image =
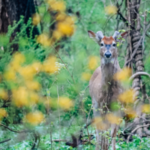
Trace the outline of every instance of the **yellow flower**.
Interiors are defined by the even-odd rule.
[[[125,108],[124,111],[126,115],[126,119],[133,119],[138,116],[137,115],[137,114],[132,108],[128,107],[130,108]]]
[[[16,52],[13,56],[13,61],[14,61],[19,64],[20,64],[24,63],[25,59],[24,55],[18,52]]]
[[[65,18],[65,22],[66,22],[71,25],[74,25],[74,22],[75,18],[70,16],[68,16]]]
[[[128,81],[131,75],[131,69],[126,67],[126,68],[123,69],[119,72],[114,75],[114,79],[120,81]]]
[[[133,103],[135,99],[135,95],[134,97],[135,93],[136,92],[132,89],[130,89],[126,91],[118,96],[118,99],[122,102],[128,104],[129,103]]]
[[[43,71],[44,71],[51,74],[57,72],[59,68],[58,67],[57,65],[56,67],[56,57],[55,56],[51,56],[46,60],[44,61],[43,66]]]
[[[25,83],[28,89],[31,90],[39,90],[40,88],[40,84],[38,82],[34,81],[26,81],[26,83]]]
[[[60,97],[59,99],[59,103],[58,103],[60,107],[66,110],[70,110],[73,105],[73,104],[72,100],[66,97]]]
[[[91,56],[89,59],[88,68],[91,70],[95,70],[98,66],[98,60],[99,60],[97,56]]]
[[[142,107],[142,112],[145,113],[150,113],[150,104],[144,104]]]
[[[109,15],[113,15],[117,13],[117,7],[113,5],[112,5],[105,7],[105,12]]]
[[[8,80],[9,81],[14,81],[16,78],[16,73],[13,71],[15,70],[9,69],[5,71],[4,75],[4,79]]]
[[[56,0],[47,0],[47,3],[50,5],[54,3],[55,3]]]
[[[81,78],[82,80],[89,81],[92,75],[89,73],[84,72],[83,74],[82,72]]]
[[[40,72],[42,68],[42,64],[39,62],[34,62],[32,65],[33,69],[38,73]]]
[[[3,117],[7,117],[8,114],[7,113],[5,109],[4,108],[0,108],[0,121]]]
[[[57,21],[61,21],[65,19],[66,18],[66,14],[64,13],[58,13],[56,17],[56,18]]]
[[[4,100],[8,100],[8,95],[6,91],[4,89],[0,89],[0,98]]]
[[[119,125],[120,124],[122,119],[120,117],[116,116],[113,114],[108,114],[107,113],[106,118],[111,124],[115,124]]]
[[[56,38],[54,39],[59,40],[63,35],[60,31],[56,30],[54,30],[53,34],[53,38]]]
[[[18,71],[21,76],[25,78],[23,79],[29,80],[33,78],[36,72],[35,71],[33,67],[31,66],[33,65],[27,65],[29,66],[20,67]]]
[[[107,126],[103,121],[101,117],[96,117],[93,119],[93,123],[91,123],[95,126],[97,126],[95,127],[99,130],[106,130]]]
[[[50,46],[51,45],[51,41],[47,35],[46,34],[42,34],[37,37],[37,42],[43,45],[44,46]]]
[[[18,52],[16,52],[13,56],[13,58],[9,65],[9,69],[10,68],[16,71],[17,71],[19,67],[20,67],[23,62],[24,64],[25,59],[24,55]]]
[[[39,97],[37,93],[33,92],[29,92],[29,96],[30,104],[31,105],[37,104],[39,101]]]
[[[26,88],[24,87],[20,87],[17,89],[12,91],[12,100],[14,104],[18,107],[27,106],[29,105],[28,94],[28,92]]]
[[[58,11],[62,12],[66,10],[66,7],[63,1],[57,1],[53,2],[49,2],[50,4],[50,8],[54,11]]]
[[[30,113],[27,114],[24,119],[26,119],[24,120],[31,124],[33,125],[37,125],[44,121],[44,116],[41,112],[37,111],[36,112]]]
[[[74,33],[75,27],[74,26],[69,24],[70,23],[64,22],[59,22],[57,26],[58,31],[59,31],[66,36],[70,36]]]
[[[36,13],[36,14],[33,15],[32,20],[33,25],[35,25],[35,26],[39,24],[41,19],[40,20],[40,15]]]

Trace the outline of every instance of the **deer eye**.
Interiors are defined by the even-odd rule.
[[[116,43],[113,43],[113,47],[116,47]]]
[[[102,44],[101,42],[100,46],[104,46],[103,42]]]

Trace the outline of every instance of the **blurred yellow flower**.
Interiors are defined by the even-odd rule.
[[[56,60],[57,60],[55,56],[50,56],[49,58],[45,60],[43,64],[43,69],[42,67],[43,71],[44,71],[51,74],[54,73],[56,73],[58,70],[59,69],[57,65],[56,64]]]
[[[119,72],[114,75],[114,79],[120,81],[128,81],[130,77],[132,72],[131,73],[131,69],[126,67],[126,68],[123,69]]]
[[[142,107],[142,112],[145,113],[150,113],[150,104],[144,104]]]
[[[16,52],[13,56],[13,61],[14,61],[19,64],[20,64],[24,63],[25,59],[25,56],[22,54],[18,52]]]
[[[128,107],[130,108],[125,108],[124,111],[126,115],[126,119],[133,119],[138,116],[137,115],[137,114],[132,108]]]
[[[30,91],[29,94],[30,105],[33,105],[38,103],[39,101],[39,97],[37,93],[33,92]]]
[[[53,34],[53,38],[56,38],[54,39],[59,40],[63,35],[60,31],[56,30],[54,30]]]
[[[3,117],[7,117],[8,114],[7,113],[5,109],[4,108],[0,108],[0,121]]]
[[[56,18],[57,21],[61,21],[65,19],[66,18],[66,14],[64,13],[58,13],[56,17]]]
[[[38,15],[37,13],[33,15],[32,20],[33,25],[35,25],[35,26],[39,24],[41,19],[39,13]]]
[[[65,18],[65,22],[71,25],[75,25],[74,24],[75,17],[68,16]]]
[[[63,12],[67,9],[66,8],[64,1],[54,1],[56,2],[51,1],[51,3],[49,0],[50,8],[54,11],[58,11]]]
[[[0,99],[7,100],[8,100],[8,94],[4,89],[0,89]]]
[[[18,89],[12,90],[12,100],[14,104],[18,107],[27,106],[29,105],[28,92],[26,88],[24,87],[19,87]]]
[[[42,34],[37,37],[37,42],[43,45],[44,46],[50,46],[51,45],[51,41],[47,35],[46,34]]]
[[[119,125],[120,124],[122,119],[120,117],[116,116],[113,114],[106,114],[106,118],[111,124],[115,124]]]
[[[14,81],[16,79],[16,75],[15,71],[11,69],[7,69],[4,73],[4,79],[10,81]]]
[[[126,91],[118,96],[118,99],[122,102],[128,104],[129,103],[133,103],[135,100],[135,91],[132,89],[130,89]]]
[[[90,70],[94,70],[99,66],[98,63],[99,58],[96,56],[91,56],[89,59],[88,67]]]
[[[109,15],[113,15],[117,13],[117,7],[113,5],[108,5],[110,6],[105,7],[105,12]]]
[[[65,22],[59,22],[57,25],[57,27],[58,31],[59,31],[66,36],[70,36],[74,33],[75,27],[72,25],[64,21]]]
[[[18,71],[21,76],[25,78],[23,79],[29,80],[33,79],[34,76],[36,72],[32,66],[33,65],[27,65],[29,66],[20,67]]]
[[[92,75],[89,73],[84,72],[83,74],[82,72],[81,78],[82,80],[89,81]]]
[[[20,67],[23,62],[24,64],[25,58],[26,57],[22,54],[18,52],[16,52],[13,56],[13,58],[9,65],[11,67],[8,67],[16,71],[17,71],[19,67]]]
[[[56,2],[56,0],[47,0],[47,3],[50,5]]]
[[[38,73],[40,72],[42,68],[42,64],[39,62],[35,62],[31,64],[33,65],[32,66],[34,70]]]
[[[40,84],[36,81],[26,81],[25,83],[28,89],[31,90],[40,90]]]
[[[95,127],[99,130],[106,130],[107,128],[107,126],[103,121],[101,117],[96,117],[93,119],[93,123],[91,123],[95,126],[97,126]]]
[[[59,99],[59,103],[58,103],[60,107],[66,110],[70,110],[73,106],[73,104],[72,100],[66,97],[60,97]]]
[[[24,119],[26,119],[24,120],[33,125],[37,125],[43,122],[44,120],[44,116],[41,112],[37,111],[36,112],[30,113],[27,114]]]

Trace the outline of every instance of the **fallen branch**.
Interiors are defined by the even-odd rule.
[[[141,77],[141,75],[148,76],[150,79],[150,74],[149,74],[146,72],[137,72],[131,76],[130,79],[131,80],[140,75]]]
[[[146,127],[150,126],[150,124],[146,124],[148,125],[142,125],[137,127],[133,130],[132,131],[129,135],[127,139],[127,141],[128,143],[131,136],[134,132],[140,128]]]

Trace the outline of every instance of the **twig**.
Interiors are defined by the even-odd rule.
[[[60,137],[60,111],[59,107],[58,107],[58,111],[59,119],[59,139]],[[58,99],[57,97],[58,101],[58,106],[59,106],[59,95],[58,84],[57,87],[57,93]],[[59,145],[59,150],[60,148],[60,143]]]
[[[31,130],[18,131],[12,129],[8,127],[7,126],[0,123],[0,126],[2,126],[9,130],[13,132],[18,133],[31,132]]]
[[[67,66],[60,56],[58,53],[58,55],[59,57],[62,62],[65,66],[71,77],[74,83],[75,83],[75,81],[72,74],[70,72]]]
[[[55,142],[67,142],[67,140],[61,139],[58,139],[54,140],[51,141]]]
[[[128,143],[131,136],[134,132],[140,128],[145,127],[146,127],[150,126],[150,124],[146,124],[148,125],[142,125],[137,127],[133,130],[132,131],[128,137],[127,140]]]
[[[35,140],[33,145],[31,149],[32,150],[38,149],[38,146],[40,141],[40,137],[38,133],[34,132],[34,134]]]
[[[3,141],[0,141],[0,144],[10,141],[12,139],[7,139]]]

